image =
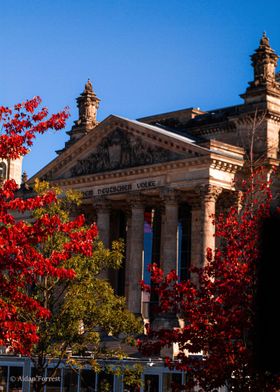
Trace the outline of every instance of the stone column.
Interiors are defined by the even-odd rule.
[[[200,188],[200,193],[202,205],[201,207],[202,215],[202,228],[201,226],[202,232],[202,267],[206,261],[207,248],[211,248],[214,252],[215,248],[215,236],[214,238],[215,231],[215,227],[213,223],[213,215],[215,214],[216,206],[216,201],[219,195],[222,191],[222,188],[208,184]]]
[[[178,229],[178,204],[174,190],[168,190],[163,193],[163,196],[165,213],[163,217],[163,221],[161,237],[162,244],[161,249],[162,253],[161,258],[161,266],[164,272],[167,273],[175,269],[178,273],[178,237],[177,233]]]
[[[96,210],[97,221],[97,225],[99,238],[103,243],[105,248],[109,248],[110,246],[110,206],[108,202],[104,198],[100,198],[95,200],[94,206]],[[99,273],[100,278],[104,279],[109,281],[110,277],[109,269],[104,269]]]
[[[161,196],[163,200],[164,208],[164,213],[162,216],[161,248],[161,260],[160,258],[161,267],[165,274],[168,273],[172,270],[175,270],[178,274],[178,206],[177,195],[175,191],[171,189],[165,189]],[[171,312],[166,313],[161,313],[157,314],[152,323],[152,327],[156,330],[163,328],[169,329],[178,328],[179,326],[177,315]],[[173,346],[169,347],[165,346],[161,351],[161,356],[173,356]]]
[[[141,299],[142,295],[139,283],[143,275],[143,260],[144,238],[144,206],[139,198],[131,199],[131,217],[128,222],[128,260],[126,272],[126,290],[128,309],[134,313],[140,315],[141,313]]]
[[[110,207],[107,201],[105,200],[97,200],[96,204],[95,205],[97,216],[97,224],[99,236],[100,240],[104,243],[105,248],[109,248],[110,244]]]

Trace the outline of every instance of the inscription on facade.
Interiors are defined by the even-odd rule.
[[[100,195],[104,195],[118,193],[124,193],[128,192],[132,190],[132,184],[123,184],[121,185],[115,185],[107,187],[97,188],[95,193],[95,191],[94,190],[94,194]]]
[[[124,193],[138,190],[138,191],[152,188],[156,187],[160,185],[160,180],[152,179],[148,179],[150,180],[143,180],[138,182],[128,183],[121,183],[121,184],[102,187],[95,187],[93,190],[93,194],[101,196],[102,195],[106,195],[120,193]]]
[[[155,188],[161,185],[161,180],[159,179],[146,179],[148,180],[144,180],[128,183],[130,182],[116,184],[116,185],[103,186],[99,187],[98,186],[93,188],[93,190],[84,191],[82,195],[86,198],[94,196],[104,196],[114,194],[125,193],[133,191],[138,191]]]

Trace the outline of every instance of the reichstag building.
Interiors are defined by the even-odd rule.
[[[160,114],[156,114],[135,120],[112,115],[100,122],[96,121],[100,102],[89,79],[77,101],[79,116],[68,133],[69,139],[53,161],[44,167],[29,181],[30,185],[38,177],[64,189],[76,189],[84,195],[81,210],[90,222],[97,222],[100,238],[108,248],[115,239],[123,238],[125,242],[125,261],[119,271],[108,271],[106,275],[117,294],[126,296],[128,309],[146,320],[150,319],[149,308],[150,297],[140,291],[139,282],[142,278],[149,284],[147,265],[153,262],[160,262],[164,271],[176,270],[181,279],[187,279],[190,265],[201,266],[205,263],[206,248],[215,248],[214,228],[211,215],[234,203],[240,203],[240,193],[234,186],[235,179],[246,172],[246,153],[251,145],[251,137],[257,122],[258,136],[255,141],[254,154],[261,156],[268,167],[278,165],[280,116],[280,80],[276,72],[278,56],[271,47],[265,33],[251,58],[253,73],[252,81],[241,95],[243,102],[237,105],[208,111],[197,108],[188,108]],[[172,374],[158,362],[145,368],[145,391],[155,392],[170,391],[170,378],[183,377],[177,373]],[[121,383],[113,379],[112,391],[123,391]],[[92,390],[98,391],[97,382]]]

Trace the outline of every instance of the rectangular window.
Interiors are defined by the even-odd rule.
[[[95,374],[92,370],[88,369],[82,369],[80,372],[80,392],[91,392],[95,391]]]
[[[108,392],[113,392],[114,386],[114,377],[112,374],[104,373],[106,372],[102,372],[98,374],[98,388],[97,390],[101,392],[101,391]]]
[[[76,392],[78,388],[78,373],[72,369],[67,368],[69,369],[63,369],[63,392]]]
[[[164,373],[163,376],[163,392],[172,392],[176,390],[176,388],[182,385],[182,374],[180,373]]]
[[[49,392],[60,392],[61,382],[61,370],[59,369],[54,369],[51,368],[47,369],[47,376],[46,391]]]
[[[10,367],[9,382],[9,392],[22,392],[22,386],[23,368],[21,367],[12,366]]]
[[[157,375],[145,375],[144,378],[144,392],[159,392],[159,376]]]

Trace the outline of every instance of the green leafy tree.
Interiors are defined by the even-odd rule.
[[[123,257],[123,242],[114,242],[111,250],[105,249],[103,243],[96,238],[92,245],[93,249],[92,256],[76,255],[64,261],[59,259],[58,263],[60,267],[71,269],[76,273],[73,279],[63,279],[53,276],[38,277],[30,289],[30,293],[36,301],[50,311],[51,316],[38,322],[38,330],[39,342],[32,347],[31,358],[34,365],[35,381],[33,387],[36,392],[41,391],[44,385],[42,378],[50,362],[54,361],[53,375],[60,363],[65,361],[75,369],[82,364],[73,359],[74,355],[84,356],[95,371],[100,370],[97,358],[115,358],[123,353],[104,351],[101,344],[101,334],[105,333],[116,337],[121,335],[124,339],[131,341],[134,335],[141,331],[141,323],[134,315],[127,310],[124,297],[116,296],[112,287],[106,280],[100,278],[101,271],[108,268],[120,268]],[[71,222],[71,214],[80,202],[80,196],[77,192],[71,191],[63,192],[59,189],[54,189],[58,200],[47,207],[37,208],[34,213],[34,218],[45,216],[59,216],[62,221]],[[46,257],[54,257],[54,252],[60,252],[65,248],[66,234],[59,232],[40,244],[40,252]],[[49,183],[36,181],[34,189],[41,196],[49,190]],[[85,224],[82,228],[83,231],[89,230]],[[30,316],[22,314],[23,319]]]

